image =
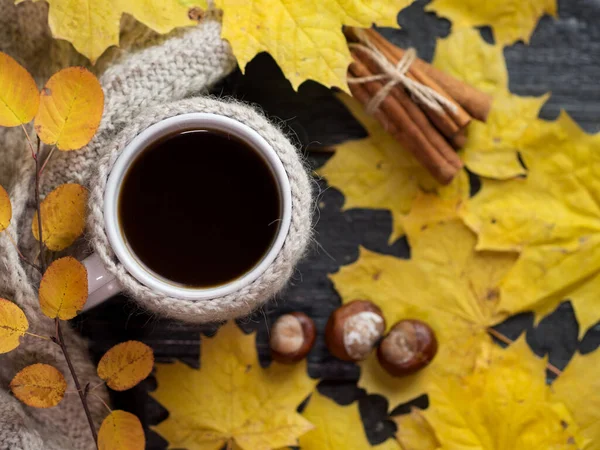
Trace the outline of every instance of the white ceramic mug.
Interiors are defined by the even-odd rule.
[[[118,259],[134,278],[146,286],[167,296],[191,300],[210,299],[233,293],[257,279],[275,259],[283,245],[290,226],[292,204],[290,183],[282,163],[275,151],[262,136],[246,125],[234,119],[210,113],[188,113],[163,120],[149,127],[132,140],[125,148],[115,163],[108,179],[104,195],[104,216],[107,235],[111,246]],[[270,248],[259,262],[247,273],[236,279],[220,286],[207,288],[184,287],[173,284],[156,275],[142,263],[128,245],[120,227],[118,216],[120,190],[127,171],[138,155],[156,141],[167,135],[189,129],[206,129],[222,131],[234,136],[243,141],[267,162],[277,182],[280,194],[282,215],[277,233]],[[89,295],[84,310],[89,309],[120,292],[121,288],[115,278],[107,272],[100,259],[95,253],[83,261],[88,271]]]

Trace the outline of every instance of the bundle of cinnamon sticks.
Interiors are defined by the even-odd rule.
[[[466,142],[466,127],[473,119],[486,121],[492,102],[492,97],[460,81],[417,58],[411,64],[405,74],[407,78],[424,86],[435,92],[442,102],[434,108],[416,100],[402,83],[394,84],[390,91],[372,113],[385,129],[409,151],[441,184],[449,184],[462,167],[462,163],[455,150],[463,147]],[[374,56],[374,52],[395,66],[405,57],[405,50],[396,47],[373,29],[358,29],[346,26],[344,32],[349,43],[353,61],[349,68],[349,85],[352,95],[365,106],[369,105],[373,99],[389,81],[382,76],[378,79],[372,81],[373,75],[384,75],[384,69]]]

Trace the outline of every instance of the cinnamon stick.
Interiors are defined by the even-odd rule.
[[[373,115],[391,135],[406,147],[422,165],[426,167],[435,178],[442,184],[449,184],[459,170],[449,163],[432,145],[411,118],[403,106],[397,101],[395,97],[390,95],[383,100],[379,108]],[[362,84],[350,83],[351,94],[365,106],[384,86],[378,81],[371,81]],[[354,61],[350,66],[350,72],[353,76],[358,78],[372,75],[368,68],[353,54]]]
[[[452,116],[459,128],[464,128],[470,123],[471,117],[467,111],[448,93],[435,81],[429,76],[418,69],[414,63],[409,70],[408,75],[420,83],[431,88],[440,94],[455,106],[455,111],[448,110],[448,114]],[[391,63],[396,64],[403,58],[405,51],[393,45],[377,32],[373,29],[366,29],[359,31],[365,33],[366,37],[386,56]],[[431,111],[434,113],[437,111]]]
[[[417,57],[410,71],[414,74],[420,73],[430,78],[466,110],[466,112],[476,119],[485,122],[487,118],[492,105],[493,97],[455,78],[436,68]],[[379,44],[392,49],[395,57],[392,61],[397,63],[404,55],[404,50],[397,47],[392,44],[384,38],[374,29],[364,30],[368,38],[379,43]]]
[[[432,145],[450,164],[458,169],[462,169],[463,165],[461,160],[454,150],[439,132],[432,124],[421,108],[414,102],[402,88],[394,88],[390,93],[404,109],[410,118],[422,132],[425,137]],[[351,52],[354,58],[363,63],[370,73],[376,73],[380,70],[378,64],[366,54],[358,49],[352,49]]]

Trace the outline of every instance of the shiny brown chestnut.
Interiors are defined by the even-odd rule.
[[[272,359],[283,364],[293,364],[305,358],[313,346],[316,338],[316,328],[312,319],[304,313],[300,312],[292,312],[279,317],[271,329],[270,344]]]
[[[330,317],[326,326],[325,335],[326,344],[331,354],[342,360],[349,361],[360,361],[366,359],[385,331],[386,325],[381,309],[369,301],[363,300],[354,300],[335,310]]]
[[[419,320],[408,319],[400,321],[393,326],[390,331],[382,340],[377,351],[377,355],[380,365],[391,375],[397,377],[401,377],[413,374],[428,365],[436,355],[438,347],[438,343],[435,334],[429,325]]]

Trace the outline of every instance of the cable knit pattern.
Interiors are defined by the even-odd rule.
[[[188,321],[199,322],[221,321],[248,314],[276,294],[288,281],[295,265],[303,255],[310,238],[312,202],[310,182],[296,149],[282,133],[261,114],[250,107],[236,102],[225,102],[210,98],[194,98],[156,107],[141,115],[110,144],[108,151],[98,162],[98,171],[91,183],[88,223],[92,245],[110,272],[115,275],[128,294],[145,307],[161,315]],[[141,131],[164,119],[189,112],[206,112],[222,115],[238,120],[258,132],[274,149],[283,163],[290,182],[292,194],[292,216],[290,228],[282,249],[274,261],[259,278],[252,283],[229,295],[209,300],[188,300],[169,297],[154,291],[139,283],[116,258],[110,247],[106,233],[103,212],[103,198],[109,172],[122,151]]]

